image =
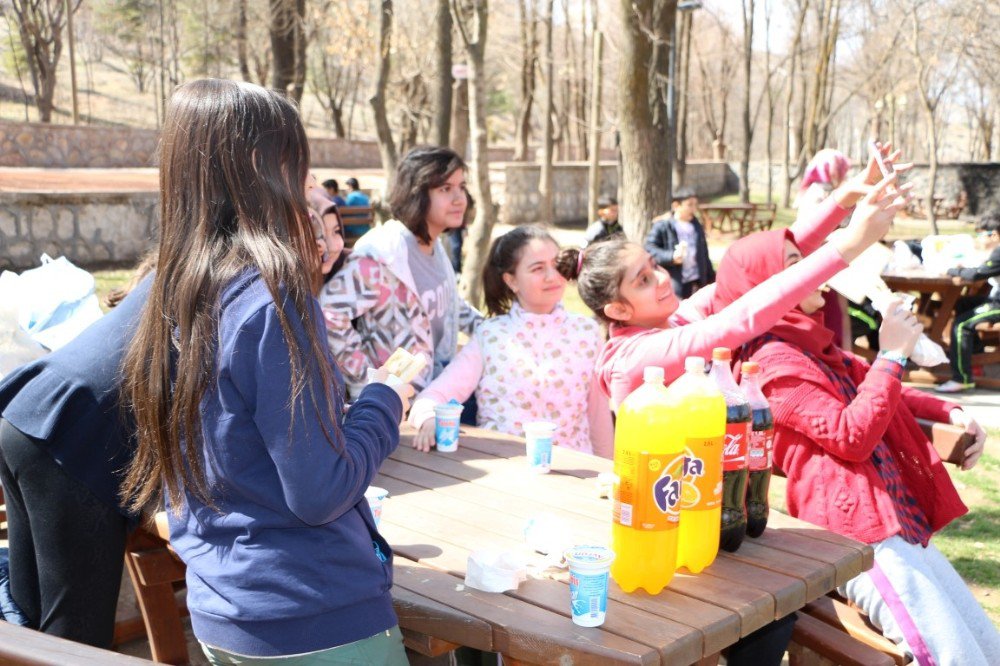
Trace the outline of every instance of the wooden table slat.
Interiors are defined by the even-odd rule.
[[[576,664],[660,664],[658,650],[598,628],[583,628],[552,612],[504,594],[493,594],[466,587],[461,579],[416,562],[407,562],[399,557],[394,566],[395,584],[418,594],[431,598],[489,624],[493,630],[493,650],[528,663],[542,664],[566,662]]]
[[[488,541],[492,545],[516,551],[524,547],[520,541],[507,538],[503,534],[519,534],[525,520],[513,517],[510,513],[457,501],[430,490],[413,490],[413,486],[399,480],[380,476],[380,483],[390,491],[405,491],[408,500],[403,514],[390,517],[393,503],[387,502],[382,519],[420,532],[431,526],[427,536],[434,538],[435,543],[447,542],[471,549]],[[741,624],[738,618],[711,603],[679,594],[670,588],[656,597],[643,594],[626,594],[612,582],[610,596],[613,600],[647,611],[667,620],[678,622],[705,634],[706,650],[716,651],[732,643],[740,634]],[[767,603],[768,610],[762,615],[768,621],[773,618],[773,602],[768,594],[757,591],[758,602]],[[454,521],[453,526],[437,529],[438,518],[420,512],[442,516]],[[586,541],[607,543],[609,534],[605,529],[605,538]],[[387,525],[386,534],[393,534],[397,532],[395,527]],[[411,513],[412,508],[417,510],[417,516]],[[403,545],[403,555],[408,552]]]

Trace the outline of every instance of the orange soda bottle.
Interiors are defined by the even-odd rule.
[[[684,462],[684,440],[679,428],[677,406],[663,385],[665,371],[659,367],[647,367],[644,371],[644,383],[627,397],[619,407],[615,439],[614,471],[616,476],[614,492],[614,514],[612,526],[612,543],[616,556],[611,568],[611,575],[625,592],[632,592],[641,587],[651,594],[658,594],[671,580],[675,572],[680,503]]]
[[[685,373],[669,387],[668,392],[677,405],[678,412],[682,415],[679,421],[685,443],[685,461],[680,510],[677,567],[686,567],[691,573],[699,573],[713,562],[718,552],[721,523],[722,496],[723,446],[726,428],[726,402],[722,394],[707,376],[704,358],[690,357],[685,360]]]

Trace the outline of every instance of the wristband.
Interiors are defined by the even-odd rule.
[[[908,360],[907,356],[899,352],[883,350],[878,352],[877,357],[883,359],[894,362],[905,368]]]

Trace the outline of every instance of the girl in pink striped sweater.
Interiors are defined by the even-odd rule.
[[[570,267],[551,234],[538,226],[519,227],[494,240],[483,273],[486,307],[492,316],[478,326],[467,345],[415,401],[408,420],[419,429],[413,447],[427,451],[434,445],[434,407],[453,398],[463,403],[475,392],[478,409],[477,426],[521,436],[525,422],[544,420],[558,424],[554,440],[557,445],[607,457],[611,455],[613,435],[608,401],[594,381],[594,365],[604,341],[600,327],[594,319],[566,312],[561,303]]]

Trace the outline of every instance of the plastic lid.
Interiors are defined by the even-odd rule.
[[[741,374],[756,374],[760,372],[760,367],[758,363],[750,361],[742,362],[741,369]]]
[[[719,360],[730,361],[732,356],[729,348],[719,347],[713,349],[712,354],[712,360]]]
[[[705,370],[705,362],[703,358],[699,357],[686,357],[684,367],[686,372],[696,372],[704,374]]]
[[[643,377],[644,382],[657,382],[663,384],[665,376],[663,368],[658,366],[648,366],[644,368]]]

